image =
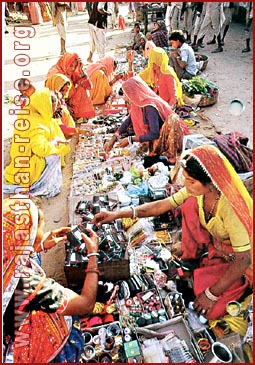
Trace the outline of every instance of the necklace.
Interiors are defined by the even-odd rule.
[[[218,191],[217,195],[214,201],[208,214],[206,218],[205,216],[206,220],[207,223],[212,217],[212,215],[218,201],[219,201],[221,194],[221,193],[222,192]]]

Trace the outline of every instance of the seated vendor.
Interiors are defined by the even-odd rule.
[[[104,146],[106,152],[110,152],[114,145],[128,129],[132,125],[135,135],[121,139],[118,144],[119,147],[123,148],[135,142],[139,142],[148,146],[150,154],[163,155],[172,161],[175,161],[177,156],[181,152],[183,135],[189,133],[188,129],[178,115],[174,113],[170,106],[161,98],[138,76],[135,76],[130,78],[121,85],[124,93],[125,98],[130,105],[130,114],[123,122],[111,139]]]
[[[90,97],[92,101],[93,105],[97,105],[104,104],[109,96],[111,95],[113,85],[117,80],[121,79],[122,75],[121,74],[115,75],[113,74],[117,67],[117,64],[113,56],[106,56],[100,60],[88,66],[86,69],[87,74],[90,79],[92,84],[92,88],[90,92]]]
[[[195,76],[197,72],[195,55],[192,47],[187,44],[184,35],[179,31],[174,31],[169,35],[169,40],[172,46],[175,50],[169,52],[169,63],[173,68],[178,76],[179,80],[186,79],[188,80]]]
[[[172,252],[180,255],[183,260],[189,260],[200,259],[200,264],[193,274],[195,299],[194,304],[195,310],[209,320],[216,320],[227,314],[226,306],[229,301],[237,301],[251,293],[253,282],[252,257],[253,209],[252,199],[233,167],[225,157],[215,146],[203,145],[187,151],[180,162],[183,169],[184,181],[184,187],[176,193],[169,197],[135,207],[129,207],[119,211],[97,213],[91,223],[99,225],[110,222],[119,218],[146,217],[157,216],[182,205],[182,239],[181,244],[177,244],[173,247]]]

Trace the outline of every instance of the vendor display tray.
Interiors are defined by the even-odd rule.
[[[85,338],[84,355],[83,359],[87,362],[110,362],[112,363],[121,362],[119,356],[119,351],[123,346],[123,336],[122,329],[119,322],[117,321],[104,325],[95,327],[87,328],[83,333]],[[87,338],[87,343],[85,342]]]
[[[157,334],[159,334],[159,338],[163,339],[163,333],[166,337],[167,334],[173,331],[179,338],[185,341],[190,351],[193,356],[198,362],[202,362],[203,358],[199,348],[197,348],[195,340],[186,322],[182,316],[178,316],[171,319],[162,323],[153,324],[142,328],[137,328],[136,333],[137,331],[138,341],[142,341],[143,337],[146,338],[153,338]],[[151,335],[149,330],[153,331]]]
[[[99,278],[102,280],[115,282],[119,280],[125,280],[130,278],[129,265],[129,260],[124,259],[122,260],[114,260],[100,264],[98,266],[100,273]],[[85,263],[78,267],[70,266],[64,266],[64,269],[68,285],[68,287],[74,290],[78,290],[82,288],[86,274],[85,271],[88,264]]]

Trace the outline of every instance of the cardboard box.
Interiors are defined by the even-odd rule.
[[[160,333],[165,333],[174,331],[174,332],[180,339],[185,341],[190,351],[193,356],[198,362],[202,362],[200,350],[197,348],[195,340],[186,322],[182,316],[178,316],[171,319],[162,323],[158,323],[141,328],[137,327],[137,332],[138,340],[140,341],[142,336],[149,338],[147,330],[151,330]]]

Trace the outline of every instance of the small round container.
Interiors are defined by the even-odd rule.
[[[109,350],[109,352],[113,350],[111,349],[113,349],[115,344],[115,340],[114,337],[110,336],[111,337],[107,337],[105,340],[104,349],[104,351],[108,352]]]
[[[241,306],[239,302],[235,301],[231,301],[227,303],[226,308],[227,313],[233,317],[235,317],[239,315],[241,311]]]
[[[106,331],[107,336],[111,337],[110,336],[114,337],[119,335],[120,333],[120,329],[119,325],[115,324],[112,324],[108,326],[106,330]]]
[[[84,332],[84,341],[85,345],[88,345],[92,343],[92,336],[90,332]]]
[[[85,345],[84,348],[84,356],[86,360],[87,361],[88,361],[94,358],[95,356],[95,350],[93,346],[89,345]]]

